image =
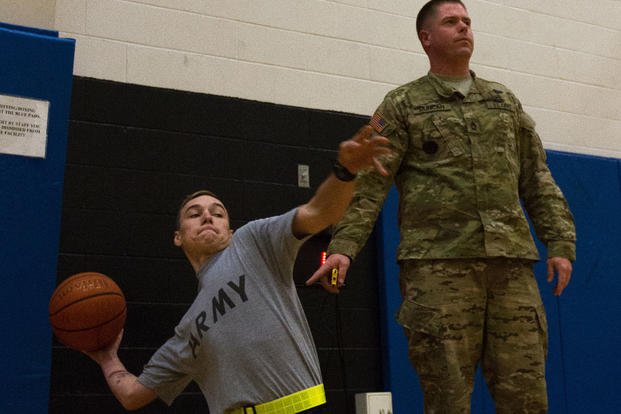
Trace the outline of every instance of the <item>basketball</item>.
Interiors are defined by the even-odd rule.
[[[55,290],[50,300],[49,307],[49,319],[54,334],[58,341],[71,348],[81,351],[94,351],[102,348],[114,341],[125,324],[127,310],[125,298],[122,291],[114,281],[104,274],[93,272],[86,272],[73,275],[62,282]]]

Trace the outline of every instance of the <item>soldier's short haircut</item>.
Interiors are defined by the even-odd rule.
[[[176,230],[179,230],[180,226],[182,212],[183,208],[189,201],[202,196],[210,196],[220,200],[220,198],[214,193],[208,190],[198,190],[184,197],[181,202],[177,211],[176,222]]]
[[[443,4],[448,3],[454,3],[462,5],[466,9],[465,5],[462,1],[458,0],[430,0],[421,8],[417,16],[416,22],[416,26],[417,34],[419,34],[427,20],[434,15],[438,7]]]

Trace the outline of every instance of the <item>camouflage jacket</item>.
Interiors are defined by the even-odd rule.
[[[492,257],[510,257],[537,260],[538,255],[521,202],[528,213],[539,239],[547,245],[548,257],[559,256],[575,261],[575,229],[572,215],[565,199],[547,167],[546,156],[532,119],[524,112],[518,99],[504,85],[476,78],[473,72],[474,81],[466,97],[431,74],[389,92],[370,122],[378,132],[390,139],[395,154],[385,161],[391,176],[385,177],[373,171],[359,174],[354,199],[342,220],[336,225],[328,252],[344,254],[354,258],[366,242],[388,191],[394,181],[399,192],[398,220],[400,231],[400,243],[397,254],[398,260],[416,259]]]

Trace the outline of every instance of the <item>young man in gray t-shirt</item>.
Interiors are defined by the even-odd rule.
[[[174,243],[183,250],[198,277],[199,291],[195,300],[175,329],[175,335],[158,349],[138,377],[128,372],[116,354],[123,334],[106,349],[88,353],[100,366],[110,388],[122,405],[128,410],[140,408],[158,397],[169,405],[191,380],[196,382],[203,392],[212,414],[257,412],[302,413],[326,403],[318,360],[312,337],[294,285],[292,273],[297,251],[307,238],[334,223],[341,217],[352,198],[356,172],[372,166],[382,174],[388,174],[378,159],[388,155],[387,140],[373,133],[369,126],[365,126],[351,139],[341,143],[334,171],[319,187],[310,201],[280,216],[250,222],[235,232],[230,229],[228,212],[222,202],[210,191],[198,191],[184,200],[179,211]],[[336,291],[325,278],[321,282],[327,290]]]

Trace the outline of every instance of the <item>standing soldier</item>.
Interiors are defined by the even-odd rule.
[[[371,171],[359,174],[356,194],[345,216],[336,226],[329,248],[327,262],[308,280],[309,284],[319,280],[326,286],[327,272],[332,268],[339,268],[339,285],[343,285],[348,267],[368,238],[388,190],[394,181],[400,194],[398,215],[401,235],[397,256],[400,267],[400,284],[403,300],[397,318],[404,328],[409,344],[409,357],[420,379],[424,395],[426,413],[469,413],[476,367],[480,363],[499,414],[543,413],[547,411],[545,360],[547,349],[547,328],[545,314],[532,267],[539,258],[521,202],[532,220],[537,235],[547,246],[548,282],[558,279],[553,294],[560,295],[569,282],[575,257],[575,230],[572,215],[546,164],[546,157],[534,124],[512,92],[503,85],[476,77],[468,66],[474,45],[470,18],[464,4],[457,0],[433,0],[424,5],[417,17],[417,33],[430,62],[428,75],[389,92],[369,122],[376,132],[389,138],[394,152],[387,164],[390,174],[385,177]]]

